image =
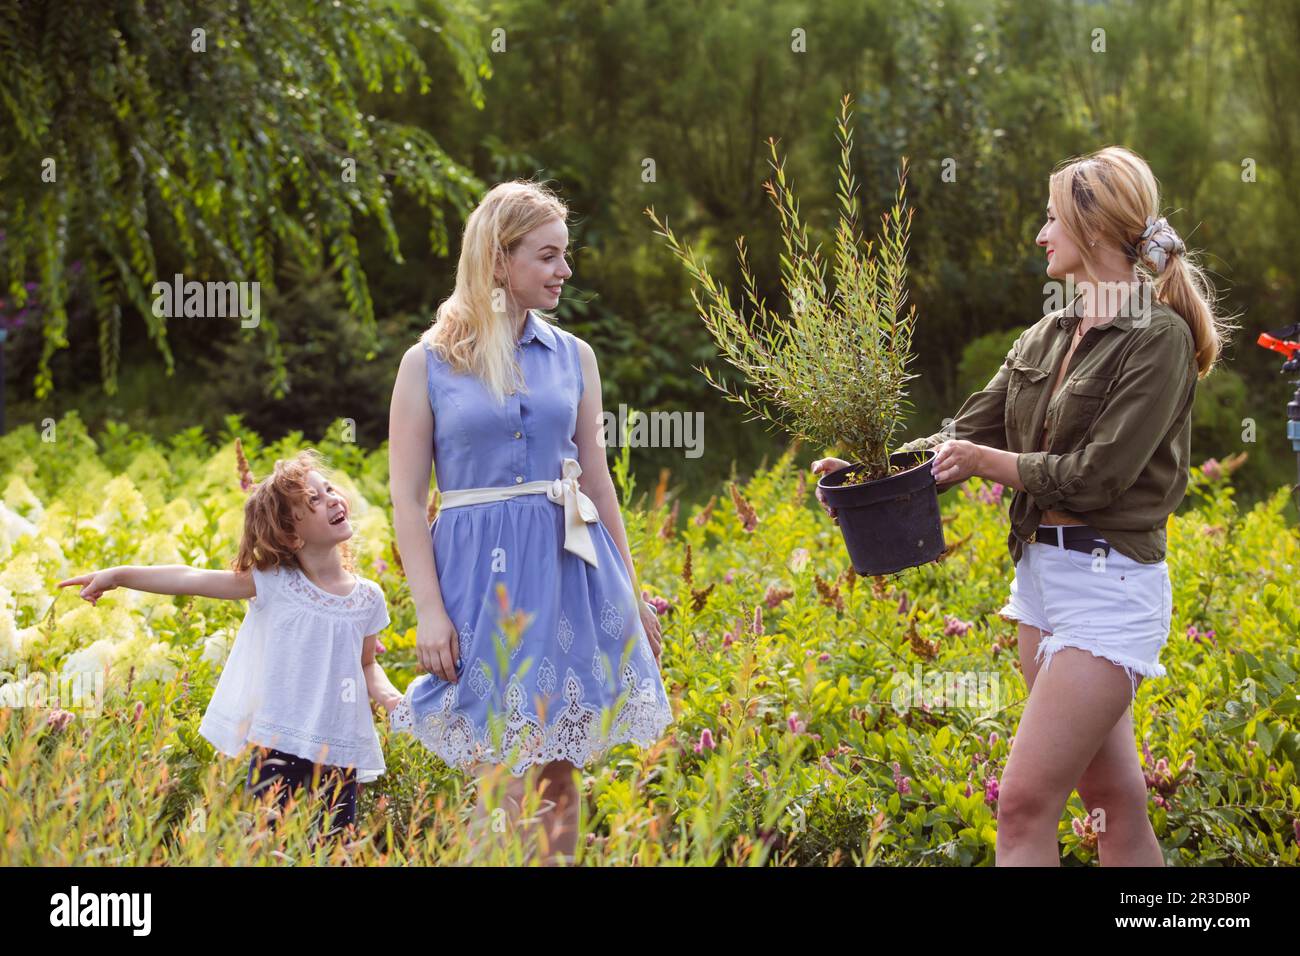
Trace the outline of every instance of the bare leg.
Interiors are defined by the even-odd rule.
[[[1000,789],[996,865],[1059,866],[1057,829],[1066,800],[1129,704],[1131,684],[1123,669],[1080,649],[1065,647],[1057,652],[1050,668],[1040,676],[1035,671],[1031,692],[1003,775]]]
[[[574,779],[575,767],[570,761],[561,760],[548,763],[540,774],[538,782],[542,803],[541,815],[543,819],[548,854],[544,862],[549,865],[572,862],[576,848],[579,819],[579,791]]]
[[[477,803],[471,819],[470,830],[472,847],[469,862],[476,862],[491,848],[501,849],[505,843],[502,837],[516,829],[520,815],[523,801],[524,779],[512,776],[507,769],[497,764],[484,762],[475,766],[474,771],[478,793]]]
[[[1137,757],[1130,707],[1126,708],[1075,785],[1098,830],[1098,855],[1103,866],[1164,866],[1164,860],[1148,816],[1146,787]],[[1022,623],[1018,627],[1019,656],[1026,681],[1031,691],[1039,668],[1035,658],[1041,636],[1052,634]],[[1100,809],[1104,815],[1098,816],[1095,811]]]
[[[1147,808],[1147,789],[1138,760],[1130,710],[1126,709],[1077,783],[1077,789],[1098,830],[1098,855],[1102,866],[1164,866],[1163,855],[1153,830]]]

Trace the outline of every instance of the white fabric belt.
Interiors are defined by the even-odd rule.
[[[440,493],[440,510],[474,504],[505,500],[521,495],[544,494],[553,502],[563,505],[565,513],[565,530],[564,549],[580,557],[594,567],[598,566],[597,555],[588,525],[599,521],[598,511],[593,501],[580,490],[577,480],[582,471],[578,462],[570,457],[562,460],[562,478],[527,482],[514,485],[449,490]]]

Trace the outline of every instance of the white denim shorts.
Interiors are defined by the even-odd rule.
[[[1169,635],[1172,612],[1172,589],[1166,560],[1147,565],[1123,555],[1111,544],[1108,555],[1067,550],[1053,544],[1028,543],[1016,565],[1007,604],[997,613],[1006,620],[1017,621],[1040,629],[1043,633],[1035,658],[1044,673],[1056,651],[1067,646],[1086,650],[1123,668],[1130,678],[1135,695],[1138,675],[1157,678],[1167,673],[1157,658]]]

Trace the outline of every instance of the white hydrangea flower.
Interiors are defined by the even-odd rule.
[[[175,528],[180,526],[190,517],[194,510],[185,498],[176,498],[169,501],[161,510],[161,523],[164,528]]]
[[[37,624],[17,630],[17,645],[20,658],[29,658],[36,652],[38,643],[43,640],[43,635]]]
[[[98,673],[111,666],[118,654],[117,646],[109,639],[101,639],[72,653],[65,659],[62,669],[64,676],[79,673]]]
[[[59,630],[70,637],[72,646],[85,647],[101,639],[108,641],[114,647],[125,645],[139,636],[139,627],[129,609],[123,606],[106,604],[105,600],[116,592],[109,592],[100,602],[98,607],[83,601],[76,607],[59,616],[56,622]]]
[[[19,629],[11,612],[0,606],[0,670],[7,669],[21,659],[22,648]]]
[[[138,644],[120,657],[115,666],[116,670],[125,673],[131,666],[135,667],[135,681],[168,681],[176,675],[177,668],[170,658],[170,646],[162,642],[154,642],[147,644]]]
[[[77,525],[78,532],[85,531],[93,531],[104,537],[108,535],[110,527],[110,520],[108,516],[100,514],[90,517],[85,517],[78,520]]]
[[[10,479],[3,493],[3,505],[12,512],[33,523],[39,523],[43,515],[44,508],[41,502],[22,478],[15,474]]]
[[[33,673],[20,680],[10,682],[0,686],[0,707],[11,708],[18,708],[25,707],[30,702],[36,705],[43,704],[46,698],[46,682],[45,675],[41,673]]]
[[[227,657],[230,649],[230,636],[227,628],[220,628],[203,639],[203,645],[202,660],[206,661],[215,665],[221,665]]]
[[[37,526],[20,514],[10,509],[4,504],[0,502],[0,554],[7,558],[12,552],[19,539],[37,535]]]
[[[106,518],[116,525],[133,524],[144,520],[148,513],[147,504],[131,479],[125,475],[117,475],[103,488],[102,504],[97,517]]]
[[[44,582],[37,565],[38,559],[34,553],[23,553],[8,563],[0,573],[0,587],[6,588],[14,598],[17,606],[47,609],[51,600],[44,590]]]
[[[148,566],[157,565],[182,564],[186,563],[176,545],[176,538],[172,531],[150,533],[141,539],[128,563]]]
[[[134,617],[152,634],[157,634],[161,624],[175,622],[177,612],[174,596],[147,592],[134,592],[138,599],[133,606]]]

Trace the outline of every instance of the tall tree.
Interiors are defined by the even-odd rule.
[[[166,318],[155,315],[150,288],[179,270],[189,277],[252,282],[273,292],[278,264],[290,259],[309,269],[328,264],[339,270],[350,311],[368,331],[374,328],[373,306],[356,236],[365,223],[381,231],[389,257],[403,258],[390,212],[394,188],[414,199],[432,218],[428,237],[435,252],[447,251],[446,211],[467,212],[482,185],[424,130],[371,114],[366,99],[383,91],[430,90],[428,69],[411,38],[418,30],[436,31],[473,105],[483,107],[480,80],[490,75],[478,17],[465,0],[431,0],[422,4],[382,0],[302,4],[284,0],[98,0],[0,0],[0,284],[17,307],[29,299],[27,280],[34,277],[45,320],[43,349],[34,385],[38,399],[53,391],[50,357],[68,345],[66,304],[74,281],[84,281],[100,326],[101,370],[106,390],[115,391],[122,305],[137,308],[172,374]],[[258,324],[273,369],[270,391],[283,387],[285,370],[273,316]]]

